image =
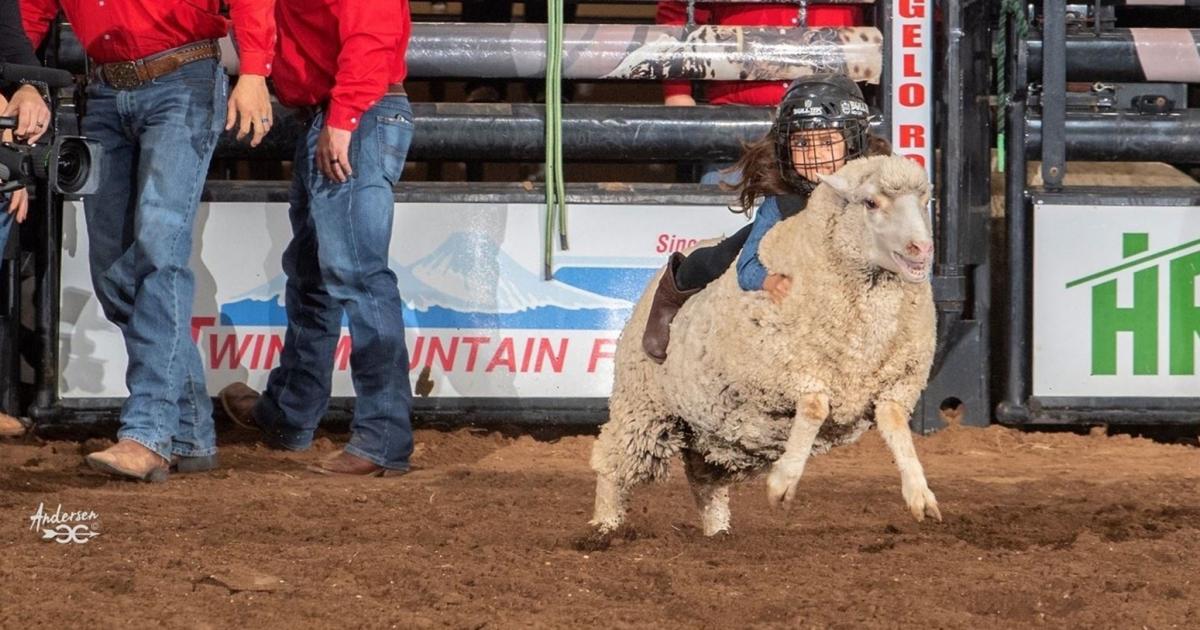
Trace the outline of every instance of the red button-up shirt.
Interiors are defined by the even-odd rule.
[[[306,106],[329,102],[326,121],[329,126],[347,130],[356,129],[363,114],[386,92],[387,86],[404,80],[407,68],[405,58],[411,27],[408,0],[278,0],[276,16],[280,31],[278,56],[273,79],[278,98],[285,105]]]
[[[728,26],[794,26],[798,24],[799,8],[797,4],[713,4],[698,3],[695,12],[695,23]],[[713,104],[735,104],[757,106],[774,106],[779,103],[790,81],[706,81],[708,101]],[[824,5],[816,4],[807,6],[807,27],[846,27],[862,24],[859,7],[848,5]],[[661,24],[686,24],[686,4],[675,1],[658,2],[656,21]],[[664,96],[691,94],[691,83],[687,81],[664,81]]]
[[[228,31],[227,20],[219,14],[220,0],[19,0],[25,30],[35,47],[41,43],[61,6],[88,55],[99,63],[131,61],[201,40],[222,38]],[[275,46],[274,0],[230,0],[232,21],[239,50],[240,73],[270,75]]]

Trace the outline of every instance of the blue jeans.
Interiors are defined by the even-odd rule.
[[[9,194],[0,194],[0,256],[2,256],[6,248],[8,239],[12,226],[15,222],[13,216],[8,213],[9,203]]]
[[[279,366],[271,372],[266,389],[255,410],[255,417],[270,444],[295,451],[307,448],[330,400],[335,349],[341,333],[343,313],[348,317],[351,340],[350,364],[356,399],[351,438],[344,451],[386,468],[407,470],[413,446],[410,417],[412,397],[408,374],[409,360],[405,341],[402,303],[395,274],[388,265],[394,208],[393,186],[400,178],[413,133],[412,112],[405,96],[385,96],[363,116],[360,126],[353,132],[350,147],[352,178],[343,184],[326,178],[315,166],[315,152],[325,115],[316,116],[295,150],[289,214],[294,236],[282,257],[287,280],[285,301],[289,322]]]
[[[228,83],[217,61],[204,59],[134,89],[117,90],[99,81],[90,82],[82,132],[102,144],[105,157],[99,192],[84,199],[90,251],[90,269],[97,297],[106,317],[122,331],[128,356],[126,383],[130,394],[122,410],[119,438],[133,440],[164,456],[207,456],[216,452],[211,400],[206,390],[201,359],[190,333],[195,279],[189,267],[194,219],[213,149],[224,124]]]

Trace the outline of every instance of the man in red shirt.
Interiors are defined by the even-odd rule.
[[[345,314],[352,342],[350,361],[356,399],[351,439],[345,449],[313,466],[315,473],[372,476],[406,473],[413,447],[410,418],[411,397],[401,300],[395,275],[388,266],[394,206],[393,186],[400,180],[413,130],[412,114],[402,83],[406,73],[405,54],[411,28],[408,0],[280,0],[276,11],[280,37],[274,80],[277,96],[284,105],[298,108],[308,120],[308,132],[297,141],[289,211],[294,236],[283,256],[288,326],[279,367],[273,370],[261,396],[242,383],[231,384],[219,394],[227,413],[240,424],[260,430],[269,445],[290,450],[306,450],[329,403],[335,351]]]
[[[271,126],[271,109],[265,81],[271,69],[275,40],[273,0],[233,0],[232,15],[241,57],[241,76],[230,97],[216,41],[227,33],[227,20],[219,14],[219,0],[21,0],[22,24],[35,45],[41,42],[61,7],[93,64],[81,130],[105,150],[100,190],[85,199],[90,267],[97,298],[107,318],[123,332],[128,356],[126,384],[130,394],[122,410],[118,444],[87,457],[88,464],[106,473],[148,481],[165,481],[170,466],[184,472],[210,469],[216,465],[215,431],[199,353],[190,336],[194,281],[189,265],[194,217],[213,150],[221,131],[240,122],[239,139],[251,135],[255,145]]]

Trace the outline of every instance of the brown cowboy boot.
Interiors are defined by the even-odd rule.
[[[24,423],[17,418],[0,412],[0,437],[20,437],[26,433],[27,427]]]
[[[697,293],[700,289],[681,291],[676,286],[675,275],[685,256],[677,251],[671,257],[655,291],[642,342],[644,351],[654,361],[661,364],[666,358],[670,335],[670,325],[679,309],[689,298]]]
[[[336,454],[308,467],[309,471],[325,475],[345,475],[365,477],[388,477],[401,476],[409,472],[408,470],[388,469],[377,465],[370,461],[341,450]]]
[[[86,456],[86,462],[91,468],[112,475],[150,482],[162,482],[168,479],[168,461],[150,449],[133,440],[121,439],[113,447]]]
[[[218,395],[218,399],[226,415],[237,425],[243,428],[258,431],[253,412],[257,402],[260,398],[260,394],[242,382],[235,382],[222,389]]]

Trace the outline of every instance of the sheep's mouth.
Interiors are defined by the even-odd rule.
[[[931,267],[932,257],[917,259],[910,258],[898,252],[892,252],[892,257],[897,265],[897,271],[906,279],[912,281],[921,281],[927,278]]]

